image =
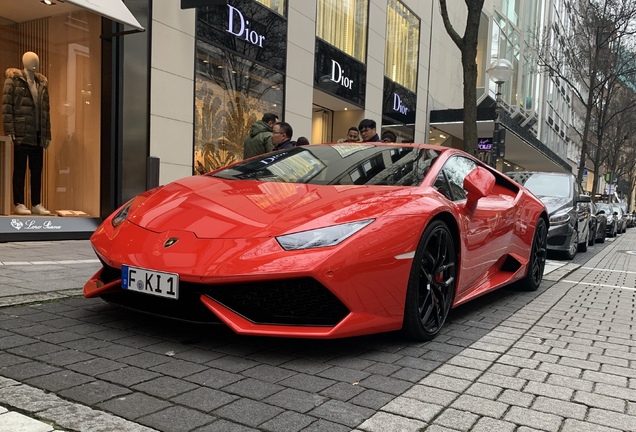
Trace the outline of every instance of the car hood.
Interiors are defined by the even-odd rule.
[[[171,183],[144,199],[138,198],[133,204],[128,216],[129,221],[143,228],[156,232],[176,230],[190,231],[200,238],[226,238],[269,237],[343,223],[373,218],[394,210],[422,195],[415,193],[419,188],[386,186],[340,186],[301,184],[244,180],[228,180],[207,176],[193,176]]]
[[[560,210],[572,208],[572,202],[571,198],[565,197],[559,197],[541,196],[540,199],[546,207],[548,211],[549,215],[552,215],[560,211]]]

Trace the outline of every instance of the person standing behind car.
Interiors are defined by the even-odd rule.
[[[360,140],[359,131],[357,127],[353,126],[348,129],[347,138],[344,142],[360,142]]]
[[[382,141],[388,143],[396,143],[397,141],[397,137],[395,133],[389,130],[388,130],[382,133]]]
[[[245,159],[262,154],[270,152],[274,150],[274,146],[272,138],[273,127],[278,120],[278,115],[271,113],[265,113],[261,120],[252,125],[247,136],[244,141],[244,151],[243,158]]]
[[[274,150],[292,149],[295,145],[295,142],[291,141],[293,134],[293,130],[290,124],[283,122],[277,122],[273,127],[273,131],[272,138],[274,146]]]
[[[297,139],[295,146],[299,146],[308,145],[310,144],[308,139],[306,137],[302,136]]]
[[[363,119],[359,125],[359,129],[362,141],[363,142],[382,142],[378,135],[376,131],[376,122],[371,119]]]

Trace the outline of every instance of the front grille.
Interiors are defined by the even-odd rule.
[[[298,279],[219,285],[205,285],[180,281],[179,300],[167,299],[137,292],[125,290],[121,292],[101,295],[107,302],[140,311],[186,321],[197,322],[220,322],[200,301],[200,296],[204,294],[231,310],[249,320],[257,324],[334,326],[348,315],[349,311],[343,303],[325,287],[312,278],[299,278]],[[105,265],[101,275],[102,282],[107,283],[121,278],[121,270]]]
[[[547,240],[547,244],[550,246],[563,246],[568,238],[565,236],[552,236],[554,237],[549,237]]]
[[[180,295],[178,300],[168,299],[126,290],[121,292],[104,294],[100,297],[109,303],[137,311],[159,316],[167,317],[183,321],[197,323],[220,323],[219,319],[200,302],[200,294],[181,290]]]
[[[339,299],[322,285],[312,278],[300,278],[296,279],[213,286],[207,286],[204,293],[223,305],[253,322],[263,324],[303,325],[334,326],[350,312]]]

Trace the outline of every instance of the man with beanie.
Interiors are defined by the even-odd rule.
[[[273,151],[274,149],[272,138],[273,127],[278,120],[278,115],[271,113],[265,113],[261,120],[252,125],[247,136],[244,141],[244,149],[243,158],[245,159]]]

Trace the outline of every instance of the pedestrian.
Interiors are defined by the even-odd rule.
[[[363,142],[382,142],[378,135],[376,131],[376,122],[371,119],[363,119],[359,124],[358,128]]]
[[[274,126],[278,120],[278,115],[271,113],[265,113],[261,119],[252,125],[247,136],[244,141],[244,147],[243,158],[246,159],[255,156],[273,151],[274,147],[272,135]]]
[[[273,127],[273,131],[272,138],[274,146],[274,150],[280,150],[289,149],[294,148],[295,144],[291,139],[293,135],[293,130],[290,124],[285,122],[277,122]]]
[[[347,134],[347,139],[343,142],[360,142],[360,133],[358,128],[354,126],[353,126],[351,127],[350,127]]]
[[[308,144],[310,144],[308,139],[306,137],[302,136],[296,140],[296,146],[310,145]]]
[[[389,130],[387,130],[382,133],[382,140],[383,142],[392,143],[396,143],[397,141],[397,137],[395,133]]]

